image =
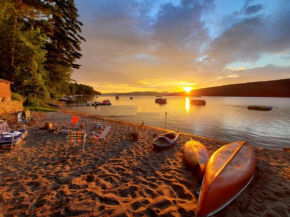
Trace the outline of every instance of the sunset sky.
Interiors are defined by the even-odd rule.
[[[82,42],[82,59],[77,62],[82,65],[80,69],[73,72],[73,77],[77,82],[89,85],[102,92],[160,91],[181,92],[185,86],[199,88],[229,84],[290,78],[290,0],[144,0],[75,0],[79,13],[79,20],[84,23],[82,36],[86,37],[86,42]]]

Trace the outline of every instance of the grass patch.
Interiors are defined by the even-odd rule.
[[[26,107],[25,110],[35,111],[44,112],[57,112],[58,110],[53,108],[47,107],[42,107],[38,106],[40,107]]]

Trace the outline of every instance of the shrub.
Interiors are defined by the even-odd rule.
[[[22,103],[24,100],[24,98],[22,97],[23,96],[17,93],[13,93],[12,91],[11,100],[21,101]]]

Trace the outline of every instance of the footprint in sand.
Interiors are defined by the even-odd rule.
[[[174,185],[173,183],[172,188],[178,197],[178,198],[183,199],[192,200],[193,197],[194,196],[189,193],[186,193],[186,190],[183,185],[175,184]]]
[[[40,186],[40,182],[32,181],[34,182],[29,182],[28,185],[30,187],[30,191],[34,191],[36,188]]]
[[[134,193],[138,190],[137,186],[131,186],[123,189],[119,192],[121,197],[130,197],[134,198],[136,197],[136,193]]]
[[[133,209],[134,211],[139,209],[140,207],[148,205],[148,204],[151,202],[145,199],[141,199],[143,200],[137,201],[131,204],[132,211]]]

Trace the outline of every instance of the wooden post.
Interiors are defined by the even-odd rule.
[[[167,112],[165,112],[165,130],[166,128],[166,124],[167,116]]]

